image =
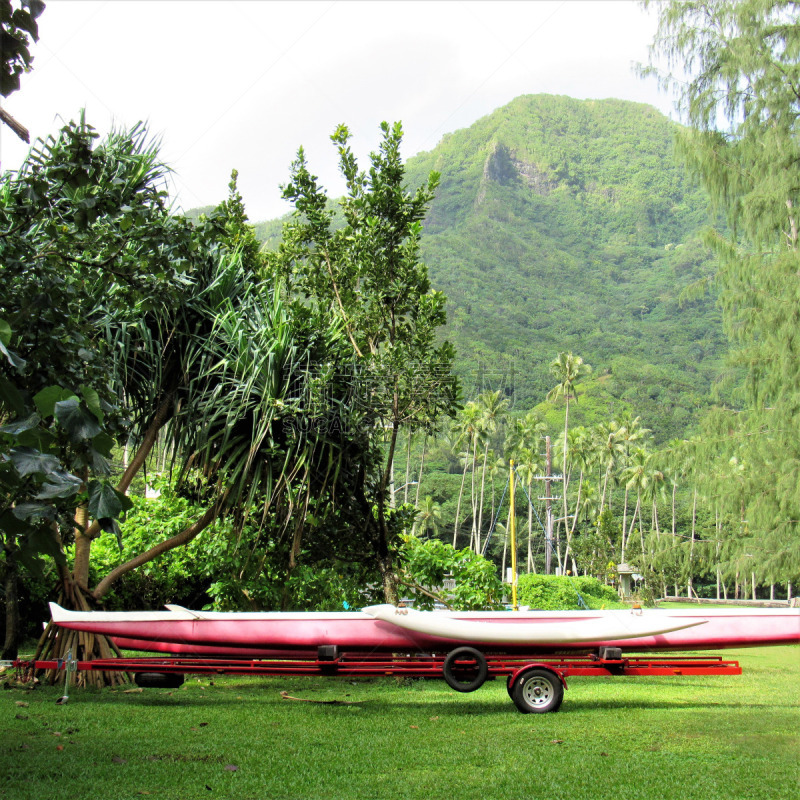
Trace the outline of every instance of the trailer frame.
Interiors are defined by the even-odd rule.
[[[509,696],[522,713],[543,713],[555,711],[560,707],[568,677],[739,675],[743,673],[738,661],[715,656],[623,655],[617,648],[608,648],[606,652],[578,655],[556,653],[511,655],[496,653],[483,653],[470,647],[461,647],[445,654],[394,654],[390,656],[377,656],[364,653],[342,653],[334,646],[319,647],[316,658],[269,659],[197,658],[156,656],[85,660],[66,659],[12,662],[23,679],[41,670],[68,671],[119,671],[134,674],[137,684],[170,687],[180,686],[184,674],[217,675],[259,675],[428,678],[443,679],[458,692],[476,691],[486,681],[505,677]],[[161,684],[156,676],[165,676]]]

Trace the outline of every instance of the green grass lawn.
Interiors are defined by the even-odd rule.
[[[173,800],[297,798],[480,798],[484,800],[507,798],[663,800],[765,798],[797,798],[800,778],[800,646],[725,652],[726,657],[741,659],[743,676],[571,679],[561,712],[541,715],[520,714],[508,698],[503,681],[490,682],[473,694],[457,694],[442,681],[399,682],[386,679],[189,677],[180,690],[148,689],[131,693],[72,689],[67,705],[55,705],[63,686],[0,692],[0,798],[54,800],[62,797],[107,800],[149,797]],[[284,700],[281,691],[306,699],[349,701],[353,705],[330,705]]]

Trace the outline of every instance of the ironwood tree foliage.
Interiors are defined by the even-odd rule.
[[[679,105],[691,127],[678,140],[680,152],[706,188],[715,204],[726,214],[729,230],[713,232],[707,237],[718,258],[718,271],[710,278],[719,288],[727,331],[734,344],[733,360],[746,371],[738,408],[719,407],[706,419],[704,445],[716,464],[709,489],[722,502],[738,543],[727,556],[737,573],[760,572],[768,580],[793,580],[800,574],[800,355],[796,346],[800,318],[800,253],[798,249],[798,205],[800,198],[800,30],[797,3],[784,0],[744,0],[740,2],[672,1],[661,8],[654,51],[690,74],[665,78],[678,89]]]

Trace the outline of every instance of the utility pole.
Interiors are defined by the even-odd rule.
[[[545,436],[546,450],[546,465],[545,488],[546,516],[545,551],[545,573],[549,575],[552,573],[551,564],[551,560],[553,529],[551,482],[552,469],[551,448],[551,443],[550,436]]]

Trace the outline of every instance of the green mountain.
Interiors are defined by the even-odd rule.
[[[409,185],[417,185],[430,170],[441,172],[441,184],[426,224],[424,253],[434,285],[448,295],[450,337],[455,342],[467,393],[512,379],[517,409],[539,404],[553,384],[547,366],[559,350],[571,350],[593,365],[609,412],[627,406],[663,439],[681,434],[709,400],[709,386],[719,373],[726,346],[720,315],[713,298],[680,306],[681,290],[712,270],[697,234],[709,224],[707,200],[672,157],[675,124],[650,106],[617,100],[591,101],[541,95],[520,97],[464,130],[445,136],[435,149],[408,160]]]
[[[720,314],[713,298],[680,304],[682,290],[713,269],[697,234],[710,223],[706,199],[673,158],[674,123],[650,106],[617,100],[581,101],[562,96],[522,96],[465,129],[445,136],[435,149],[408,159],[408,186],[420,185],[432,169],[441,173],[441,183],[425,225],[423,252],[434,286],[447,294],[449,322],[446,334],[455,344],[466,398],[486,389],[504,388],[519,411],[539,404],[553,384],[547,367],[560,350],[571,350],[594,367],[594,378],[586,392],[588,403],[578,404],[574,423],[592,422],[626,409],[640,415],[660,440],[683,435],[709,401],[711,384],[719,374],[726,345]],[[256,227],[268,246],[275,246],[279,227],[275,222]]]

